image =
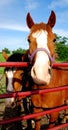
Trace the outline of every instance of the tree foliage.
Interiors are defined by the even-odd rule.
[[[68,38],[59,36],[57,36],[56,45],[56,51],[58,54],[58,60],[63,61],[68,61]]]
[[[10,53],[10,50],[8,48],[5,48],[1,50],[4,51],[8,54]]]
[[[25,49],[19,48],[17,50],[13,50],[12,53],[23,53],[23,54],[27,51]]]

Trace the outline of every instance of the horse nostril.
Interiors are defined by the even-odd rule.
[[[35,76],[36,74],[35,69],[33,67],[33,72]]]
[[[12,101],[11,107],[14,107],[15,105],[14,101],[13,103]]]
[[[49,74],[51,74],[51,68],[49,68],[48,71]]]

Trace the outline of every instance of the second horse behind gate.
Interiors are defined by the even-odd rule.
[[[9,93],[18,92],[26,91],[28,88],[25,87],[24,83],[26,79],[25,80],[24,74],[25,68],[23,67],[15,67],[11,66],[13,67],[8,66],[10,67],[5,67],[4,74],[5,72],[6,80],[6,93],[11,94]],[[24,95],[23,97],[19,97],[13,98],[15,97],[5,99],[5,107],[8,108],[9,112],[8,118],[9,116],[10,118],[10,114],[13,118],[14,113],[15,114],[18,108],[18,110],[17,115],[15,116],[17,116],[20,110],[20,113],[21,112],[22,106],[24,110],[24,114],[29,114],[30,110],[29,111],[30,106],[29,97],[26,98]],[[21,62],[25,59],[24,58],[26,59],[24,54],[16,53],[13,54],[9,56],[5,53],[7,52],[2,51],[4,52],[2,53],[4,58],[5,58],[6,62]],[[31,120],[28,120],[27,123],[27,127],[28,129],[32,127],[31,122]],[[11,111],[13,111],[13,115],[11,115]],[[21,113],[18,115],[20,116],[20,114],[21,114],[23,113]],[[20,128],[15,128],[18,129]]]
[[[13,67],[8,66],[10,67],[5,67],[5,70],[4,70],[6,78],[6,92],[9,93],[20,91],[24,90],[23,89],[23,81],[22,83],[23,79],[22,77],[24,76],[22,76],[24,72],[23,67],[15,67],[11,66]],[[23,58],[24,55],[19,53],[11,54],[13,55],[9,56],[5,53],[7,52],[3,52],[3,56],[7,62],[22,62]],[[7,107],[12,106],[13,108],[16,102],[16,100],[13,96],[12,98],[7,98],[5,104],[6,102],[6,105]],[[17,100],[20,100],[19,96]],[[21,104],[19,101],[18,104],[20,103]]]

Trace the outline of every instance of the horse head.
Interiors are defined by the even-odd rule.
[[[8,66],[10,67],[5,67],[5,70],[4,70],[6,78],[6,92],[9,93],[20,91],[22,91],[22,85],[23,85],[22,81],[22,77],[24,72],[23,68],[19,67],[18,68],[16,67],[12,67]],[[23,56],[23,54],[17,53],[13,54],[10,56],[7,55],[6,52],[3,52],[3,56],[7,62],[22,62]],[[13,108],[16,104],[16,100],[13,96],[12,98],[7,98],[5,101],[6,106],[8,107],[12,106]]]
[[[53,28],[56,22],[56,16],[54,12],[55,11],[52,11],[47,23],[47,24],[42,22],[38,24],[34,23],[34,22],[30,14],[31,13],[28,13],[26,18],[27,26],[29,27],[30,31],[30,33],[28,37],[29,47],[29,52],[28,56],[32,65],[31,72],[31,76],[34,82],[39,85],[48,85],[50,83],[51,75],[51,66],[54,60],[55,50],[54,42],[56,38],[55,34],[52,32],[52,28]]]

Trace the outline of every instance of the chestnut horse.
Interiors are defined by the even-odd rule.
[[[28,89],[29,88],[25,87],[25,84],[24,84],[26,80],[25,77],[26,74],[24,75],[24,71],[26,73],[27,69],[24,68],[26,67],[12,67],[8,66],[10,67],[5,67],[5,70],[4,70],[6,78],[6,92],[9,93],[16,92],[27,91]],[[18,113],[22,107],[22,103],[23,101],[24,113],[25,114],[29,114],[30,110],[29,110],[31,106],[30,103],[29,97],[26,98],[24,95],[23,97],[19,97],[15,98],[14,97],[5,99],[5,107],[9,108],[13,108],[17,107],[18,109]],[[2,54],[6,61],[9,62],[23,62],[21,61],[26,60],[27,62],[27,58],[26,55],[18,53],[15,53],[9,56],[8,56],[6,52],[3,51]],[[27,129],[32,128],[31,121],[32,120],[28,120],[27,123],[27,128],[29,128]]]
[[[54,33],[52,32],[52,28],[53,28],[56,22],[56,16],[54,11],[52,11],[47,23],[47,24],[42,22],[42,23],[37,24],[35,23],[34,22],[30,14],[31,13],[28,13],[26,18],[27,26],[29,27],[30,31],[30,33],[28,37],[29,47],[29,51],[28,56],[30,60],[31,66],[32,64],[31,71],[31,77],[33,81],[34,82],[32,86],[32,90],[46,89],[51,88],[59,87],[68,85],[68,69],[66,72],[65,68],[60,67],[54,68],[52,67],[52,63],[55,62],[55,54],[56,56],[55,49],[55,43],[56,37]],[[33,109],[33,113],[41,112],[45,107],[45,109],[50,108],[55,108],[59,106],[61,106],[67,103],[68,97],[68,91],[66,90],[62,90],[62,91],[46,93],[42,94],[36,94],[31,96],[32,103],[34,107]],[[49,127],[53,127],[54,126],[59,114],[58,112],[54,112],[50,114],[50,120]],[[40,130],[41,127],[40,122],[40,118],[42,117],[36,117],[35,119],[36,123],[35,126],[35,130]]]
[[[23,76],[24,71],[22,67],[17,67],[19,68],[15,67],[12,67],[8,66],[10,67],[5,67],[5,70],[4,70],[6,78],[6,92],[9,93],[20,91],[22,91],[23,87],[22,84],[23,86],[22,80],[23,80],[22,76]],[[3,56],[7,62],[22,62],[24,54],[16,53],[9,56],[8,56],[6,52],[3,51],[2,55],[3,53]],[[11,98],[7,98],[6,101],[6,106],[8,107],[13,106],[14,108],[15,102],[16,99],[13,97]],[[19,96],[18,99],[19,101]]]

